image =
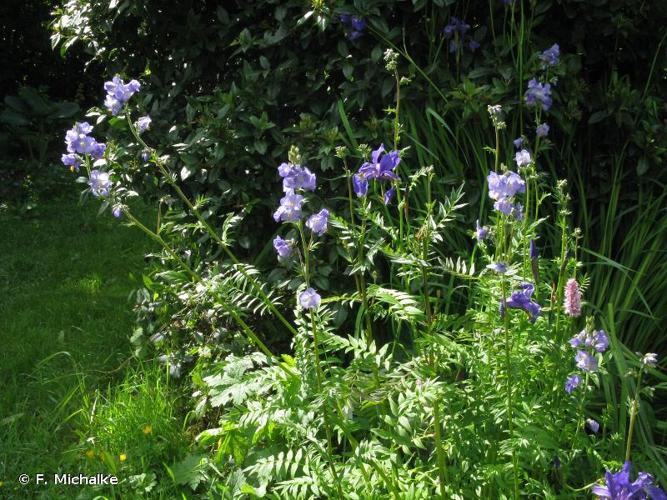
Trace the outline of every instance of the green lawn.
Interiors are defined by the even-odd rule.
[[[148,243],[141,233],[125,226],[108,213],[97,216],[98,203],[90,202],[81,207],[76,200],[63,200],[41,205],[36,214],[24,217],[15,216],[6,211],[0,213],[0,416],[0,498],[57,498],[63,494],[74,499],[81,491],[65,493],[34,486],[22,487],[17,484],[18,474],[77,472],[87,464],[88,471],[104,472],[113,466],[115,450],[106,450],[100,441],[110,428],[105,418],[118,419],[109,406],[121,407],[123,399],[144,411],[161,411],[164,415],[133,416],[138,422],[153,425],[163,417],[178,426],[169,404],[163,406],[137,403],[136,381],[151,376],[154,389],[144,388],[144,399],[169,402],[169,396],[158,382],[161,375],[159,367],[148,374],[132,358],[129,340],[133,326],[131,291],[138,286],[130,275],[140,276]],[[113,439],[133,441],[135,428]],[[98,456],[109,454],[98,464],[90,463],[93,452]],[[81,445],[92,432],[89,446]]]

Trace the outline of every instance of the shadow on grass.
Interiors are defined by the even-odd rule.
[[[62,200],[45,204],[30,219],[0,212],[0,381],[0,497],[53,498],[54,490],[49,487],[21,487],[17,481],[18,474],[27,473],[34,480],[35,474],[93,472],[109,472],[109,464],[119,461],[118,450],[128,446],[123,440],[133,440],[142,435],[141,429],[128,428],[109,434],[108,422],[119,418],[106,406],[117,405],[125,398],[125,408],[135,408],[133,421],[142,428],[162,426],[170,443],[179,442],[178,423],[169,404],[170,393],[160,382],[162,375],[158,367],[136,368],[136,361],[128,362],[131,355],[130,338],[133,326],[132,304],[128,299],[132,290],[138,286],[130,276],[140,276],[149,244],[140,232],[124,226],[107,212],[97,217],[97,203],[80,206],[76,200]],[[91,459],[91,449],[105,460],[96,465]],[[132,401],[131,393],[143,395],[145,402]],[[98,442],[93,435],[89,444],[84,444],[87,434],[102,435]],[[131,383],[147,385],[142,392]],[[81,492],[72,492],[65,493],[73,498]]]

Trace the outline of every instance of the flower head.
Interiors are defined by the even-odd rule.
[[[304,202],[304,197],[296,194],[292,191],[288,191],[284,197],[280,201],[280,205],[274,214],[273,217],[276,222],[295,222],[301,219],[302,213],[302,205]]]
[[[137,129],[140,134],[148,130],[152,121],[149,115],[138,118],[136,125]]]
[[[542,138],[548,136],[550,128],[548,124],[546,123],[540,123],[536,128],[536,133],[537,137],[541,137]]]
[[[528,87],[525,93],[524,98],[528,106],[532,106],[541,105],[544,111],[548,111],[552,107],[551,86],[549,83],[543,84],[535,79],[531,79],[528,83]]]
[[[641,359],[641,363],[645,366],[651,367],[655,367],[657,364],[657,354],[655,353],[646,353]]]
[[[393,172],[400,162],[399,150],[395,150],[385,153],[384,145],[382,143],[378,148],[371,153],[371,161],[363,164],[359,169],[358,173],[363,175],[368,179],[391,180],[400,181],[400,178]]]
[[[478,241],[483,241],[486,237],[488,233],[488,228],[485,226],[481,226],[478,218],[476,221],[476,228],[475,235]]]
[[[495,263],[493,263],[486,266],[489,269],[499,274],[504,274],[507,272],[507,268],[506,264],[499,262]]]
[[[124,82],[120,77],[114,76],[112,80],[104,83],[104,88],[107,92],[104,104],[114,116],[118,115],[122,108],[123,104],[129,100],[133,94],[139,91],[141,87],[140,83],[136,80],[132,80],[126,84]]]
[[[532,159],[529,150],[523,149],[515,154],[515,161],[519,167],[528,166],[532,163]]]
[[[533,260],[537,259],[539,255],[535,240],[531,238],[529,246],[529,256],[531,260]]]
[[[501,300],[500,309],[501,317],[504,316],[505,310],[506,307],[525,310],[530,316],[530,320],[533,324],[539,315],[541,310],[540,305],[532,301],[531,298],[534,291],[534,285],[530,283],[524,283],[519,286],[520,290],[512,293],[510,298],[504,303]]]
[[[308,288],[300,294],[299,298],[299,302],[302,308],[307,309],[317,309],[321,302],[321,298],[319,294],[312,288]]]
[[[539,57],[540,59],[545,65],[550,66],[556,65],[559,61],[560,51],[559,45],[556,43],[549,48],[542,52]]]
[[[346,33],[347,38],[350,40],[355,40],[359,38],[363,35],[367,25],[366,19],[354,15],[346,14],[342,14],[339,18],[341,22],[349,29]]]
[[[392,200],[395,193],[395,189],[396,188],[392,187],[386,191],[383,197],[383,201],[384,205],[388,205],[391,201]]]
[[[586,419],[586,424],[588,427],[592,432],[597,434],[599,430],[600,425],[596,420],[589,418],[590,419]]]
[[[598,365],[597,360],[594,356],[583,350],[579,350],[575,356],[576,366],[580,369],[585,372],[596,372],[598,369]]]
[[[92,194],[96,197],[105,197],[109,195],[111,184],[108,173],[95,169],[90,172],[90,177],[88,183],[90,187]]]
[[[564,297],[564,310],[567,315],[573,317],[579,317],[581,314],[581,294],[578,283],[575,279],[571,278],[566,282]]]
[[[663,500],[667,499],[665,492],[653,484],[653,477],[649,474],[641,471],[634,482],[630,483],[630,473],[631,463],[627,460],[620,471],[616,473],[612,473],[608,470],[606,471],[604,484],[597,484],[593,486],[592,493],[599,498],[617,500],[641,500],[645,499],[647,494],[653,500]]]
[[[519,137],[513,141],[513,145],[514,145],[516,149],[518,149],[522,146],[524,142],[524,138],[523,137]]]
[[[607,335],[604,330],[598,330],[592,333],[591,338],[590,344],[597,352],[602,353],[608,349],[609,345],[609,340]]]
[[[81,164],[82,160],[79,156],[73,153],[64,154],[60,157],[62,162],[65,166],[69,166],[71,171],[75,171],[78,172]]]
[[[310,216],[306,222],[306,226],[310,229],[316,234],[320,236],[327,230],[328,224],[329,213],[327,209],[323,209],[317,213]]]
[[[273,246],[276,251],[278,256],[278,260],[281,261],[290,257],[293,251],[295,243],[294,239],[290,239],[284,240],[281,236],[277,236],[273,241]]]
[[[568,376],[565,383],[565,391],[569,394],[573,392],[580,384],[582,380],[580,376],[577,374],[573,374],[569,376]]]
[[[316,187],[316,175],[310,171],[307,167],[302,167],[298,165],[283,163],[278,168],[279,175],[283,178],[283,190],[286,192],[300,189],[308,191],[314,191]]]
[[[358,173],[353,176],[352,180],[354,192],[359,197],[367,196],[366,195],[368,191],[368,181],[365,175],[360,173]]]

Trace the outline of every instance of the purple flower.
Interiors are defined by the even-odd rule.
[[[564,310],[567,315],[573,317],[579,317],[581,314],[581,293],[578,284],[575,279],[570,278],[567,282],[565,287],[564,302]]]
[[[514,206],[511,201],[507,198],[501,198],[494,203],[494,209],[506,215],[510,215],[514,208]]]
[[[518,149],[522,146],[524,142],[524,138],[523,137],[519,137],[513,141],[513,143],[516,149]]]
[[[359,168],[358,173],[364,175],[367,179],[390,180],[400,181],[400,178],[393,172],[400,162],[400,156],[399,151],[395,150],[385,153],[384,145],[382,143],[378,148],[371,153],[371,162],[366,162]]]
[[[352,179],[353,187],[355,194],[359,197],[367,196],[366,195],[368,191],[368,181],[364,174],[359,173],[354,175]]]
[[[68,153],[90,154],[95,150],[97,143],[94,138],[88,136],[94,128],[86,122],[81,123],[77,122],[74,127],[66,132],[65,141]]]
[[[300,294],[299,298],[299,302],[302,308],[307,309],[316,309],[320,306],[321,298],[319,294],[312,288],[308,288]]]
[[[568,376],[565,383],[565,391],[569,394],[573,392],[580,384],[582,380],[580,376],[577,374],[573,374],[569,376]]]
[[[296,194],[292,191],[288,191],[284,197],[280,201],[280,205],[274,214],[273,217],[276,222],[284,221],[285,222],[295,222],[301,219],[302,213],[302,205],[304,202],[304,197]]]
[[[534,323],[539,315],[541,310],[540,305],[532,301],[531,298],[534,291],[534,286],[530,283],[524,283],[519,286],[520,290],[512,293],[510,299],[508,299],[504,305],[501,300],[500,309],[501,317],[504,316],[505,310],[506,307],[524,310],[529,313],[531,322]]]
[[[102,158],[103,157],[106,150],[106,144],[97,142],[95,142],[90,153],[93,158],[98,159]]]
[[[148,162],[148,161],[150,158],[150,151],[148,150],[143,150],[141,153],[141,158],[143,162]]]
[[[150,117],[148,115],[138,118],[136,125],[139,135],[147,130],[148,130],[152,121]]]
[[[586,424],[588,427],[592,432],[597,434],[599,430],[600,426],[600,425],[596,420],[589,418],[590,419],[586,419]]]
[[[111,184],[108,173],[100,171],[96,169],[90,172],[90,177],[88,183],[90,187],[92,194],[96,197],[105,197],[109,195]]]
[[[580,347],[582,343],[585,344],[588,335],[586,331],[587,330],[582,330],[581,332],[570,339],[569,343],[570,343],[571,347],[576,348]]]
[[[488,174],[487,178],[489,193],[489,197],[495,200],[500,200],[504,198],[509,198],[519,193],[525,193],[525,181],[517,174],[515,172],[509,171],[501,175],[497,174],[494,170]]]
[[[645,499],[647,494],[651,500],[667,500],[667,496],[664,491],[653,484],[653,477],[649,474],[641,471],[634,482],[630,483],[630,471],[631,463],[627,460],[620,471],[614,474],[607,470],[605,474],[605,484],[597,484],[592,487],[592,493],[599,498],[617,500],[641,500]]]
[[[657,354],[655,353],[646,353],[641,359],[641,363],[646,366],[651,367],[655,367],[657,364]]]
[[[117,206],[112,209],[112,215],[116,218],[121,218],[122,216],[122,210],[120,206]]]
[[[388,205],[391,201],[392,200],[395,193],[395,189],[396,188],[392,187],[386,191],[383,198],[384,205]]]
[[[293,251],[295,241],[292,239],[284,240],[281,236],[277,236],[273,241],[273,245],[278,255],[278,260],[281,261],[290,257]]]
[[[536,127],[536,133],[537,137],[541,137],[542,138],[548,136],[550,128],[548,124],[546,123],[542,123]]]
[[[355,40],[359,38],[363,35],[367,25],[366,19],[353,15],[347,14],[342,14],[339,18],[342,23],[350,30],[345,34],[349,40]]]
[[[139,91],[141,86],[137,80],[132,80],[126,84],[117,75],[110,81],[104,83],[104,88],[107,92],[104,104],[114,116],[118,115],[122,108],[123,104],[129,100],[133,94]]]
[[[597,352],[602,353],[608,349],[609,345],[609,341],[606,332],[603,330],[600,330],[593,332],[592,336],[591,343],[593,347]]]
[[[598,370],[598,364],[596,358],[590,354],[583,350],[579,350],[575,356],[576,366],[580,369],[585,372],[594,372]]]
[[[543,84],[532,78],[528,83],[528,87],[524,97],[527,105],[532,106],[541,105],[544,111],[548,111],[552,107],[551,87],[549,83]]]
[[[485,239],[488,233],[488,228],[485,226],[481,226],[478,218],[476,221],[476,232],[475,232],[477,240],[481,242]]]
[[[309,217],[305,225],[312,230],[316,234],[320,236],[327,230],[329,213],[327,209],[323,209],[318,213],[314,214]]]
[[[498,262],[497,263],[493,263],[486,266],[489,269],[494,271],[499,274],[505,274],[507,271],[507,267],[504,263]]]
[[[531,238],[529,248],[529,256],[531,260],[534,260],[538,258],[538,251],[535,240]]]
[[[529,151],[525,149],[523,149],[515,154],[515,161],[519,167],[525,166],[529,166],[532,162],[532,159]]]
[[[443,32],[445,38],[449,38],[453,37],[456,33],[463,35],[467,33],[470,29],[470,25],[459,19],[453,16],[452,16],[449,23],[444,27]]]
[[[61,155],[61,160],[64,165],[69,166],[71,171],[76,171],[77,173],[82,162],[81,158],[77,155],[73,153],[65,154]]]
[[[556,65],[559,61],[560,49],[558,44],[555,44],[540,54],[539,58],[545,65],[550,66]]]
[[[301,189],[309,191],[314,191],[316,187],[316,175],[311,172],[308,168],[297,165],[283,163],[278,168],[279,175],[283,178],[283,190],[286,192]]]

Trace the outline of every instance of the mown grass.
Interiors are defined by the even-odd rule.
[[[57,472],[108,472],[126,470],[138,458],[134,452],[138,445],[155,459],[167,459],[182,436],[175,414],[172,393],[162,381],[165,377],[158,366],[137,367],[137,361],[131,358],[130,336],[133,328],[133,315],[129,296],[136,284],[132,276],[140,276],[148,246],[146,239],[133,229],[125,227],[107,213],[97,216],[98,203],[79,205],[75,199],[63,199],[42,205],[31,216],[15,215],[7,210],[0,213],[0,334],[2,341],[0,352],[0,482],[0,498],[53,498],[63,494],[74,499],[81,492],[80,488],[59,490],[52,487],[20,486],[17,481],[18,474],[27,473],[32,479],[38,473],[51,474]],[[158,454],[148,440],[154,437],[162,442]],[[121,452],[129,458],[120,463]],[[143,435],[145,442],[137,441]]]

